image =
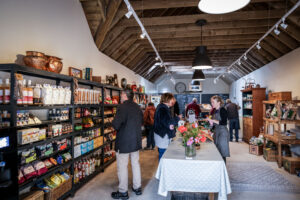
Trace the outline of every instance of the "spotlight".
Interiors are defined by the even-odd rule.
[[[281,34],[280,33],[279,29],[278,31],[278,26],[277,24],[275,30],[274,28],[274,33],[277,35]]]
[[[141,39],[144,39],[146,35],[146,33],[144,31],[140,36]]]
[[[128,19],[132,16],[133,12],[129,10],[125,15]]]
[[[280,25],[283,29],[285,29],[289,26],[285,23],[285,19],[283,17],[282,22]]]
[[[218,83],[217,82],[216,78],[215,80],[214,78],[214,84]]]
[[[163,68],[163,62],[162,62],[159,64],[161,68],[162,66]]]
[[[159,59],[158,55],[155,59],[157,62]]]
[[[256,47],[258,50],[261,49],[260,42],[259,40],[256,46]]]
[[[238,64],[241,65],[241,61],[239,60],[238,59]]]
[[[245,54],[243,58],[245,59],[243,60],[247,60],[247,56]]]
[[[225,74],[221,75],[224,77],[225,77]]]

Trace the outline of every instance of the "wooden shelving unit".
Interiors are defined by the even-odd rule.
[[[281,125],[283,125],[284,129],[283,131],[286,132],[287,128],[287,124],[291,124],[300,125],[300,120],[290,120],[282,119],[281,104],[284,103],[290,103],[296,106],[299,106],[300,102],[300,100],[282,101],[276,100],[273,100],[269,101],[263,101],[263,110],[264,130],[264,148],[266,144],[266,140],[272,141],[273,142],[277,145],[278,149],[278,154],[277,158],[278,166],[282,168],[282,155],[281,151],[282,149],[282,145],[287,144],[300,144],[300,140],[296,139],[289,138],[285,136],[281,133]],[[272,104],[277,110],[277,117],[273,118],[267,118],[266,115],[266,106]],[[269,134],[268,135],[268,131],[269,125],[272,125],[277,124],[278,128],[277,130],[274,129],[273,135]]]
[[[263,110],[262,101],[265,100],[266,96],[266,89],[264,88],[253,88],[249,89],[241,90],[242,94],[243,102],[242,108],[243,114],[243,140],[248,143],[251,137],[254,136],[258,136],[260,132],[260,129],[263,125],[263,119],[262,121],[263,114]],[[245,104],[248,104],[252,105],[250,108],[246,107]],[[253,96],[250,98],[248,97]]]

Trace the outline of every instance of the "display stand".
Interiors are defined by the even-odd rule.
[[[268,140],[273,142],[277,145],[278,149],[278,154],[277,158],[278,166],[282,168],[282,145],[293,144],[300,144],[300,140],[295,138],[294,136],[286,136],[281,133],[281,125],[285,126],[284,127],[283,133],[287,131],[287,124],[291,124],[300,125],[300,120],[283,120],[282,117],[281,106],[279,106],[283,103],[290,103],[295,105],[299,105],[300,104],[300,100],[296,100],[286,101],[268,100],[270,101],[263,101],[263,111],[264,131],[264,148],[266,145],[266,140]],[[266,106],[272,104],[277,110],[277,115],[276,117],[271,119],[266,117]],[[268,132],[269,125],[275,125],[273,124],[277,124],[278,128],[276,131],[275,129],[272,136]]]
[[[101,167],[95,170],[95,172],[78,183],[74,185],[74,163],[81,158],[91,155],[94,152],[102,148],[109,143],[112,146],[116,139],[103,141],[103,145],[86,153],[74,159],[74,137],[85,131],[101,128],[101,135],[104,136],[104,131],[105,125],[103,122],[106,117],[113,117],[104,115],[105,108],[113,108],[118,106],[118,104],[104,104],[104,89],[109,90],[111,95],[114,92],[118,94],[120,100],[120,93],[122,89],[115,87],[81,79],[78,79],[78,84],[91,89],[98,88],[102,94],[102,104],[86,105],[80,105],[78,104],[74,105],[74,78],[69,76],[63,75],[14,64],[0,64],[0,71],[8,73],[10,77],[10,95],[11,93],[10,103],[6,105],[0,105],[0,110],[6,110],[11,113],[10,122],[10,127],[0,129],[1,137],[5,136],[9,137],[9,147],[0,149],[0,153],[5,153],[9,152],[9,156],[6,162],[9,163],[12,179],[12,184],[7,185],[7,191],[11,193],[11,198],[15,199],[19,199],[19,192],[27,188],[34,186],[37,182],[49,177],[55,173],[62,171],[66,168],[69,168],[73,177],[71,190],[67,191],[58,199],[63,199],[70,195],[74,195],[75,191],[77,190],[92,178],[109,166],[116,159],[114,158],[104,163],[104,154],[102,149]],[[18,145],[17,130],[29,127],[34,127],[48,124],[49,123],[60,123],[60,121],[42,121],[42,124],[31,125],[24,127],[17,127],[16,124],[17,123],[16,116],[18,110],[43,110],[52,109],[55,108],[65,108],[69,109],[69,121],[73,127],[73,132],[56,137],[47,138],[47,139],[23,145]],[[54,141],[63,139],[68,137],[71,141],[71,146],[65,151],[70,151],[72,158],[71,160],[63,164],[50,168],[45,174],[28,180],[21,184],[18,184],[18,170],[20,166],[18,155],[18,151],[23,150],[41,145],[50,143]],[[15,90],[16,86],[16,80],[15,75],[16,73],[32,77],[45,79],[45,81],[55,81],[57,86],[63,83],[69,84],[72,92],[70,105],[49,105],[45,106],[39,105],[17,105],[16,98],[17,94]],[[74,131],[75,115],[75,108],[91,108],[96,107],[101,109],[101,113],[98,117],[102,118],[102,123],[96,126],[78,131]],[[48,156],[53,156],[55,152]]]
[[[264,88],[252,88],[248,89],[242,90],[243,106],[242,104],[243,120],[243,140],[248,143],[252,136],[254,136],[258,137],[259,133],[260,133],[260,129],[263,125],[263,110],[262,101],[265,100],[266,96],[266,89]]]

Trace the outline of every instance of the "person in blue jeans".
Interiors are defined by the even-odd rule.
[[[175,138],[175,127],[182,116],[180,115],[173,117],[171,115],[170,107],[171,107],[175,104],[176,100],[172,93],[166,93],[161,96],[161,101],[159,105],[157,106],[154,119],[154,138],[156,146],[158,147],[159,159],[160,160],[167,148],[170,143],[170,141],[174,136]]]
[[[233,130],[235,130],[235,141],[238,142],[239,138],[239,131],[240,127],[239,120],[239,115],[238,111],[240,108],[237,104],[233,103],[232,103],[230,99],[227,99],[226,102],[226,107],[228,114],[229,125],[230,139],[231,143],[233,140]]]

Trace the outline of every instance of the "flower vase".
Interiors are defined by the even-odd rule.
[[[185,155],[186,159],[192,159],[196,154],[196,148],[194,144],[190,145],[186,145],[185,148]]]

